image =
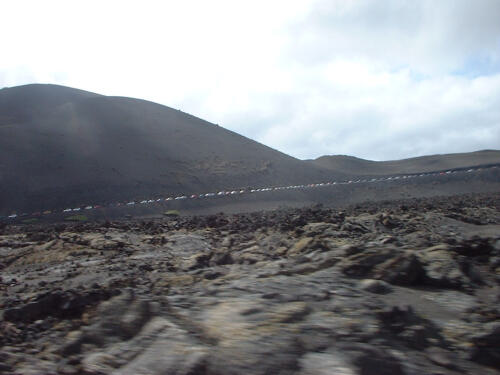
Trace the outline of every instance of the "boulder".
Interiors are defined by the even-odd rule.
[[[470,284],[470,280],[462,271],[456,255],[449,250],[446,245],[441,245],[428,248],[423,250],[418,253],[418,257],[425,271],[425,284],[438,287],[451,288],[461,288],[466,285]]]
[[[340,262],[339,265],[345,275],[353,277],[364,277],[372,275],[376,266],[383,263],[389,259],[391,259],[398,255],[398,250],[393,248],[372,248],[370,249],[366,249],[361,252],[357,252],[353,255],[349,256]]]
[[[425,272],[423,267],[417,256],[410,252],[404,252],[376,266],[374,272],[374,276],[375,278],[384,280],[392,284],[405,286],[420,285],[423,283],[425,276]]]
[[[386,294],[391,292],[392,291],[392,287],[387,283],[381,280],[369,279],[365,279],[360,281],[360,288],[371,293],[380,294]]]
[[[288,250],[287,254],[291,256],[293,256],[297,255],[301,253],[312,243],[313,239],[312,237],[304,237],[298,241]]]
[[[287,325],[302,319],[308,312],[308,308],[302,303],[291,303],[282,305],[276,310],[266,308],[267,303],[263,300],[231,299],[217,305],[204,313],[202,326],[205,334],[210,338],[214,339],[217,344],[211,351],[207,365],[207,374],[233,375],[240,374],[257,375],[291,373],[297,366],[297,361],[301,353],[300,348],[291,331],[286,328]]]
[[[496,322],[492,322],[484,325],[482,332],[478,333],[471,337],[471,342],[473,346],[471,358],[474,361],[500,370],[500,322]]]

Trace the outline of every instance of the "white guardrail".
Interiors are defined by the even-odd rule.
[[[276,191],[292,189],[307,189],[327,186],[342,185],[365,183],[388,182],[430,176],[444,176],[457,173],[468,173],[479,172],[483,170],[499,168],[499,165],[491,165],[484,167],[474,167],[467,169],[458,169],[436,172],[431,172],[371,178],[358,179],[307,184],[249,189],[223,190],[207,193],[171,196],[164,198],[145,199],[138,201],[119,202],[101,205],[84,205],[73,208],[68,208],[61,210],[47,210],[30,213],[20,213],[14,212],[7,216],[0,215],[0,220],[5,219],[13,219],[29,217],[37,217],[54,214],[84,212],[99,209],[112,207],[144,205],[163,202],[176,201],[180,201],[190,199],[204,199],[225,196],[237,196],[243,194],[251,194],[270,191]]]

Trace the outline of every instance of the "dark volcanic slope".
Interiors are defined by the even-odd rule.
[[[199,192],[213,189],[319,181],[332,177],[334,173],[288,156],[235,133],[182,112],[147,101],[120,97],[108,97],[70,88],[52,85],[28,85],[0,90],[0,213],[15,210],[32,210],[146,197],[159,194]]]
[[[341,173],[360,175],[380,175],[427,172],[487,164],[500,163],[500,151],[496,150],[484,150],[476,152],[425,156],[400,160],[386,161],[372,161],[344,155],[323,156],[314,160],[307,161],[313,165],[332,170]]]

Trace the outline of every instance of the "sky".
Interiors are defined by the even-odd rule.
[[[126,1],[66,1],[31,1],[17,0],[0,3],[0,88],[33,83],[54,83],[108,95],[127,96],[149,100],[175,108],[212,122],[300,159],[311,159],[324,155],[350,155],[372,160],[391,160],[431,154],[500,149],[500,0],[296,0]]]

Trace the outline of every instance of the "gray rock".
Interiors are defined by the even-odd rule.
[[[168,245],[172,254],[178,256],[184,257],[188,257],[197,253],[205,253],[211,251],[211,247],[203,236],[191,234],[179,234],[168,237]]]
[[[266,303],[241,299],[239,300],[229,300],[214,307],[205,312],[203,324],[205,335],[217,341],[217,346],[212,349],[208,360],[207,369],[207,374],[244,374],[255,375],[292,373],[292,370],[296,368],[298,358],[301,352],[300,346],[286,326],[299,319],[307,312],[307,307],[302,303],[287,304],[274,311],[259,312]]]
[[[500,322],[493,322],[485,325],[481,333],[474,335],[471,339],[471,341],[474,346],[472,352],[471,359],[476,362],[499,369],[500,369]]]
[[[293,246],[289,249],[287,254],[291,256],[297,255],[305,251],[306,248],[313,242],[313,238],[311,237],[304,237],[296,242]]]
[[[341,346],[342,351],[348,354],[351,359],[350,360],[357,368],[358,373],[362,375],[378,375],[382,374],[387,375],[407,375],[406,371],[398,358],[397,358],[388,351],[371,345],[355,343],[357,344],[346,344]]]
[[[208,348],[195,342],[184,330],[162,318],[156,318],[145,326],[142,332],[138,334],[136,338],[127,344],[132,351],[139,349],[143,351],[132,357],[124,344],[119,352],[116,348],[109,351],[112,353],[124,353],[133,359],[124,366],[112,372],[113,375],[160,375],[164,374],[185,375],[204,373],[208,354]],[[123,360],[123,354],[114,354],[114,356]],[[147,342],[149,338],[154,338],[149,344]]]
[[[147,301],[136,297],[134,293],[131,289],[126,289],[122,294],[100,304],[98,308],[98,318],[96,322],[90,326],[84,328],[85,341],[95,342],[100,345],[114,341],[128,339],[134,336],[153,315],[155,308]]]
[[[365,279],[360,281],[360,285],[361,289],[362,289],[369,292],[377,294],[386,294],[391,292],[392,291],[392,287],[387,283],[383,281],[379,280],[369,279]]]
[[[440,366],[448,368],[452,368],[452,369],[457,367],[457,362],[458,358],[452,353],[442,348],[436,347],[430,347],[425,350],[426,356],[434,363]]]
[[[345,359],[345,356],[340,353],[308,353],[300,359],[300,366],[301,370],[298,375],[357,375],[359,373],[355,367]]]
[[[460,288],[469,284],[470,284],[470,279],[463,273],[459,264],[451,252],[441,245],[423,250],[418,253],[419,258],[423,265],[425,272],[425,283],[432,286],[454,288]]]
[[[398,255],[398,250],[391,248],[375,248],[371,249],[366,249],[362,252],[358,252],[348,257],[340,262],[339,265],[344,273],[349,276],[359,277],[368,276],[372,274],[376,266]]]
[[[375,278],[380,278],[392,284],[405,286],[414,285],[420,285],[424,282],[425,276],[425,272],[421,263],[415,255],[411,252],[405,252],[387,260],[381,264],[376,266],[374,273]]]

